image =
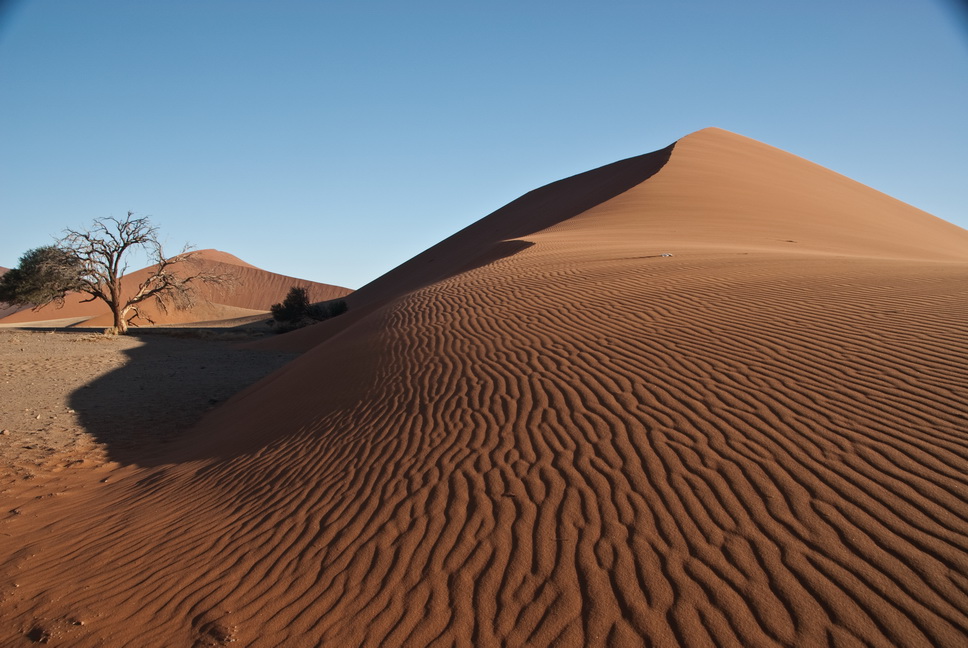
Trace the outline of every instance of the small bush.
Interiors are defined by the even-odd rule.
[[[348,310],[348,306],[344,300],[333,300],[326,302],[322,302],[310,305],[307,311],[308,317],[317,321],[322,321],[339,315],[344,313]]]
[[[300,287],[292,287],[283,302],[272,305],[270,309],[274,319],[279,322],[290,323],[296,322],[307,317],[310,306],[307,289]]]
[[[272,305],[270,309],[275,322],[280,325],[274,328],[279,333],[286,332],[334,317],[344,313],[348,310],[348,304],[343,300],[332,300],[310,304],[307,289],[299,287],[292,287],[282,303]]]

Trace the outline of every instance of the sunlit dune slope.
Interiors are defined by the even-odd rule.
[[[0,564],[0,627],[12,638],[37,623],[59,628],[69,645],[217,645],[230,639],[248,646],[963,646],[968,635],[968,233],[796,157],[712,128],[679,140],[663,165],[642,181],[564,218],[525,209],[515,213],[514,244],[481,261],[459,251],[481,250],[469,236],[437,249],[434,277],[395,270],[354,295],[362,315],[335,318],[314,349],[210,414],[160,468],[130,470],[126,479],[20,511],[17,545]]]
[[[708,128],[681,139],[673,147],[597,169],[536,189],[358,290],[349,300],[354,309],[371,309],[436,279],[446,278],[474,265],[512,253],[534,242],[528,235],[553,226],[558,237],[570,232],[579,246],[592,226],[596,245],[612,245],[655,254],[722,251],[795,253],[878,258],[959,261],[968,258],[965,230],[820,166],[770,146],[721,129]],[[308,349],[341,330],[350,318],[267,341],[262,345],[293,349]]]
[[[493,213],[454,234],[357,291],[347,299],[351,309],[348,314],[315,326],[251,344],[255,348],[291,351],[302,351],[312,347],[336,333],[350,327],[389,301],[414,290],[512,254],[530,244],[520,238],[569,219],[638,185],[659,171],[668,160],[672,149],[671,145],[664,149],[614,163],[543,186],[524,195]]]
[[[198,283],[194,290],[194,303],[188,308],[162,308],[152,301],[145,302],[141,309],[145,317],[134,320],[135,324],[147,324],[149,318],[157,324],[174,324],[229,319],[268,310],[271,305],[282,301],[292,286],[305,287],[314,302],[342,297],[350,293],[349,289],[295,278],[264,271],[227,253],[216,250],[202,250],[197,252],[191,263],[176,271],[194,274],[201,273],[224,276],[225,281],[218,284]],[[7,324],[71,318],[86,318],[80,326],[111,326],[113,322],[110,312],[102,301],[84,302],[88,295],[69,295],[61,308],[51,305],[35,310],[27,310],[3,319],[0,323]],[[147,268],[128,274],[122,284],[129,295],[147,277],[151,269]]]

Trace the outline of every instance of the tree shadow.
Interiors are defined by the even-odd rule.
[[[86,431],[105,447],[110,460],[125,464],[153,466],[178,460],[172,453],[178,442],[202,416],[240,391],[291,361],[299,354],[244,348],[235,341],[177,337],[156,332],[130,332],[142,345],[123,351],[128,360],[123,366],[95,379],[72,393],[68,401]]]

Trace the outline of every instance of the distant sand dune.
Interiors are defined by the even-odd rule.
[[[660,167],[635,185],[563,219],[539,212],[510,239],[526,242],[459,269],[499,242],[465,236],[434,252],[441,263],[433,272],[395,270],[354,295],[360,310],[314,328],[317,344],[298,359],[211,413],[160,470],[122,470],[115,484],[85,484],[47,502],[27,502],[0,529],[18,540],[0,558],[0,642],[43,631],[71,646],[117,645],[378,646],[964,646],[968,632],[968,232],[785,153],[712,128],[682,139]]]

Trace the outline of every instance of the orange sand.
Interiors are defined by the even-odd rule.
[[[523,197],[353,294],[351,313],[294,335],[309,352],[212,412],[158,469],[122,468],[105,485],[83,477],[56,498],[23,502],[0,522],[0,641],[11,644],[44,633],[59,645],[432,646],[964,646],[968,635],[968,232],[791,155],[724,131],[708,129],[679,140],[672,149],[570,178]]]
[[[185,310],[159,308],[154,302],[146,302],[142,309],[157,325],[178,324],[229,319],[268,311],[270,306],[283,300],[292,286],[306,287],[312,301],[321,301],[342,297],[352,292],[344,288],[295,278],[264,271],[227,253],[216,250],[202,250],[197,252],[197,263],[188,269],[193,273],[201,272],[227,276],[231,279],[223,285],[199,284],[196,289],[195,305]],[[28,309],[0,318],[0,324],[19,324],[55,320],[71,320],[76,325],[90,327],[109,327],[114,322],[109,310],[102,301],[82,302],[88,295],[69,295],[62,307],[50,305],[40,309]],[[148,276],[149,267],[126,275],[123,284],[130,292]],[[143,318],[133,322],[142,325],[149,324]]]

